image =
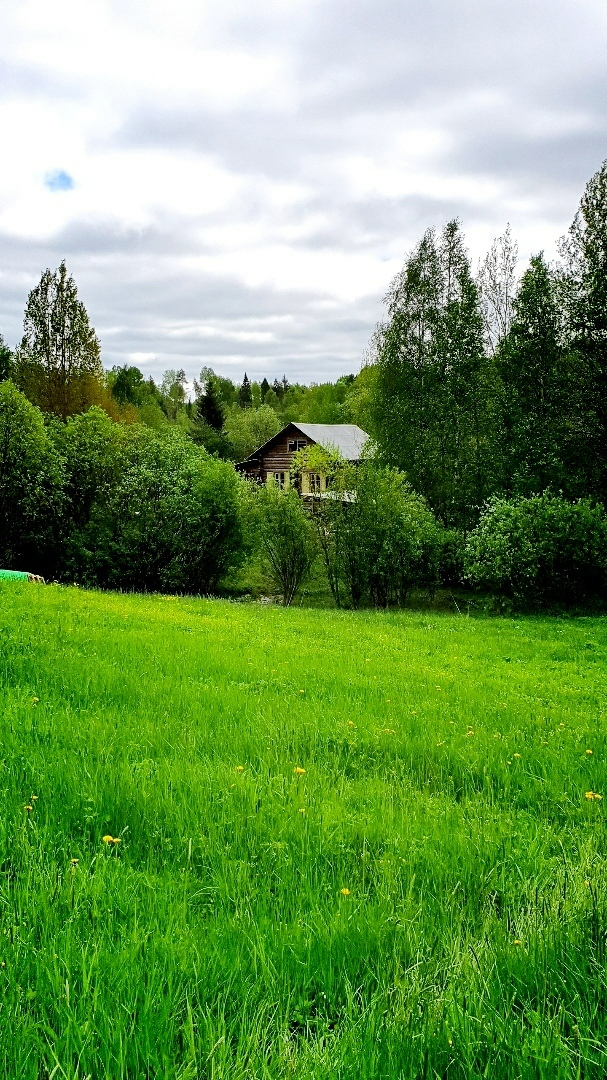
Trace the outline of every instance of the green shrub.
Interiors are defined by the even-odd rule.
[[[310,570],[317,551],[313,529],[309,518],[296,491],[281,491],[274,485],[251,488],[253,509],[257,538],[266,574],[277,591],[281,593],[285,607],[290,604]]]
[[[381,607],[404,603],[412,587],[424,587],[433,592],[439,581],[442,531],[424,499],[412,491],[403,474],[397,470],[380,466],[368,460],[355,467],[344,463],[333,468],[331,496],[319,501],[314,517],[333,595],[339,605],[343,592],[354,609],[366,602]]]
[[[492,592],[526,604],[539,605],[556,602],[568,605],[605,596],[607,581],[607,524],[603,507],[586,498],[571,503],[561,497],[546,492],[539,496],[508,500],[496,497],[489,502],[478,526],[469,536],[465,552],[465,573],[470,582]]]
[[[454,529],[443,529],[441,535],[441,541],[439,575],[440,583],[447,587],[461,586],[464,581],[464,565],[465,537],[461,531]]]
[[[10,380],[0,383],[0,564],[7,568],[22,569],[48,576],[54,572],[60,536],[64,475],[62,460],[49,437],[41,411],[29,402]]]
[[[241,496],[242,483],[231,465],[212,458],[175,429],[160,434],[141,425],[121,429],[115,442],[106,446],[109,467],[105,471],[105,480],[98,474],[94,479],[92,505],[86,521],[74,531],[70,540],[72,565],[83,581],[107,587],[137,590],[206,593],[214,590],[225,572],[241,558],[243,547]],[[91,458],[88,476],[94,478],[97,459]],[[99,452],[99,440],[93,440],[91,449]]]

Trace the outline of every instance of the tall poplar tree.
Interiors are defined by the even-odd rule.
[[[79,300],[74,278],[68,274],[64,259],[57,271],[46,270],[42,275],[40,282],[29,294],[24,315],[24,335],[18,350],[15,367],[16,379],[31,399],[43,409],[55,413],[63,418],[81,411],[98,398],[103,379],[99,340],[90,324],[85,305]]]
[[[563,491],[568,497],[578,497],[586,493],[588,480],[588,428],[585,414],[585,385],[578,355],[563,340],[558,288],[554,276],[541,253],[533,258],[521,281],[513,307],[513,318],[509,332],[498,347],[497,360],[502,389],[502,443],[505,491],[525,495],[539,494],[547,488]]]
[[[483,346],[484,327],[479,298],[458,222],[449,222],[438,238],[433,230],[428,230],[392,284],[387,299],[389,319],[376,335],[376,358],[378,373],[374,426],[383,460],[404,471],[415,490],[424,495],[445,523],[465,527],[472,525],[495,482],[495,370]]]
[[[587,419],[589,427],[594,428],[595,436],[593,441],[594,463],[593,476],[589,477],[589,489],[600,496],[607,505],[607,159],[587,184],[579,209],[567,236],[561,243],[561,253],[566,263],[562,281],[570,344],[577,352],[581,369],[590,389],[587,399]]]

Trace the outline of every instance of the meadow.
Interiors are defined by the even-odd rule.
[[[10,583],[0,588],[0,1075],[21,1080],[179,1078],[216,1080],[474,1078],[603,1078],[607,1072],[606,861],[607,760],[607,621],[596,618],[490,618],[440,614],[309,610],[222,601],[99,593]]]

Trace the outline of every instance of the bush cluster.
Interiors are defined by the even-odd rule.
[[[571,502],[545,491],[542,495],[512,499],[494,498],[490,500],[477,527],[468,538],[464,554],[465,572],[468,581],[494,594],[505,596],[519,603],[536,606],[557,603],[567,606],[604,597],[607,585],[607,520],[602,506],[587,498]]]
[[[569,501],[553,493],[508,499],[495,496],[487,503],[476,528],[466,536],[441,526],[423,498],[413,491],[402,472],[369,459],[355,467],[315,448],[326,457],[313,466],[325,470],[330,489],[309,508],[295,492],[244,482],[229,463],[212,456],[176,427],[157,431],[140,424],[117,424],[99,407],[62,421],[44,416],[9,380],[0,384],[0,565],[93,586],[143,591],[213,593],[251,550],[261,555],[267,581],[290,604],[316,559],[324,568],[336,605],[385,607],[405,604],[412,589],[422,587],[432,595],[438,585],[469,585],[522,606],[570,605],[590,603],[607,596],[607,520],[602,505],[589,499]],[[304,454],[295,467],[309,466]]]
[[[230,464],[217,460],[175,428],[157,432],[145,426],[116,424],[97,406],[62,423],[52,419],[46,426],[42,415],[8,380],[0,385],[0,564],[94,586],[139,590],[210,592],[243,555],[244,543],[241,503],[242,482]]]

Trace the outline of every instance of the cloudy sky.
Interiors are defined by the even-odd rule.
[[[604,0],[263,0],[139,0],[3,0],[0,21],[0,330],[11,346],[20,338],[24,301],[43,269],[66,258],[101,341],[105,366],[136,362],[148,375],[183,366],[190,378],[205,364],[239,381],[243,374],[317,381],[357,371],[375,324],[382,316],[382,297],[406,253],[426,228],[459,216],[475,263],[509,221],[524,257],[541,248],[554,258],[556,239],[568,227],[586,181],[607,155],[607,5]]]

